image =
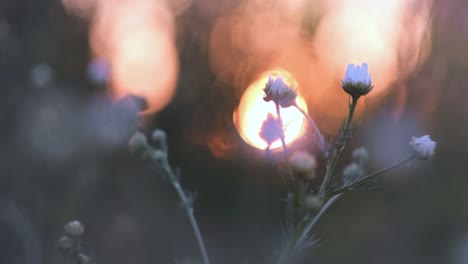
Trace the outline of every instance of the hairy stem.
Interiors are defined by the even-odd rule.
[[[367,175],[361,179],[353,183],[344,186],[337,189],[326,194],[327,197],[331,197],[348,191],[354,190],[364,185],[375,178],[381,174],[386,172],[392,169],[402,165],[410,161],[416,157],[412,155],[399,161],[384,168]]]
[[[310,234],[310,232],[318,221],[326,211],[342,194],[337,194],[331,198],[325,203],[317,214],[313,217],[311,221],[307,221],[304,225],[301,225],[300,230],[288,241],[286,246],[279,258],[276,264],[284,264],[289,263],[291,258],[297,250],[297,247],[307,240],[307,238]]]
[[[347,120],[345,125],[343,129],[340,133],[339,137],[336,143],[335,142],[335,147],[331,158],[327,164],[326,173],[323,181],[320,188],[319,192],[319,196],[324,197],[330,180],[332,176],[337,162],[340,156],[346,145],[350,133],[352,121],[354,114],[355,110],[359,97],[352,97],[352,101],[349,107],[349,112]]]
[[[205,245],[198,225],[194,213],[193,204],[192,198],[189,198],[182,188],[177,177],[168,163],[167,158],[163,164],[163,168],[167,174],[170,181],[175,190],[178,195],[182,205],[186,211],[187,215],[193,231],[201,254],[202,260],[204,264],[208,264],[210,263]]]

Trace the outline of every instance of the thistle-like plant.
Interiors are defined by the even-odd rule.
[[[301,153],[298,158],[295,153],[287,163],[294,175],[292,192],[287,195],[287,208],[293,208],[285,217],[286,235],[286,242],[277,260],[277,264],[291,263],[295,255],[300,251],[315,244],[311,231],[316,223],[329,207],[346,192],[367,189],[375,178],[385,172],[416,158],[422,160],[433,158],[436,143],[427,135],[419,138],[413,137],[409,145],[410,149],[407,157],[383,169],[367,174],[366,166],[368,161],[368,154],[366,149],[362,147],[354,150],[352,154],[353,162],[345,167],[338,173],[336,166],[355,128],[353,121],[354,113],[359,99],[367,94],[372,90],[373,86],[367,64],[363,63],[360,67],[349,63],[341,88],[350,96],[348,117],[341,126],[329,152],[323,152],[326,166],[325,174],[319,188],[314,190],[310,183],[310,179],[303,175],[316,175],[315,167],[307,164],[317,164],[314,156]],[[278,102],[277,109],[281,106]],[[319,131],[315,134],[321,135]],[[318,144],[323,145],[323,141]]]

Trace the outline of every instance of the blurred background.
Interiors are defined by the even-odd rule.
[[[468,198],[466,165],[468,122],[468,80],[468,3],[462,0],[377,1],[313,0],[276,1],[243,0],[1,0],[0,5],[0,236],[0,264],[64,263],[64,258],[55,247],[67,221],[78,219],[85,225],[84,244],[97,263],[174,263],[175,258],[198,258],[198,250],[190,227],[172,189],[148,164],[129,153],[127,141],[136,130],[149,134],[156,127],[168,133],[171,165],[180,169],[183,186],[197,193],[195,211],[213,263],[271,263],[284,241],[282,228],[283,202],[286,190],[277,168],[282,156],[277,153],[267,160],[262,151],[248,144],[242,134],[242,118],[259,114],[236,107],[245,99],[244,92],[259,76],[269,70],[281,68],[293,75],[310,114],[328,139],[334,137],[341,121],[347,114],[347,97],[339,86],[347,64],[367,62],[376,88],[360,102],[356,117],[363,123],[352,139],[340,165],[350,162],[350,150],[366,145],[371,157],[370,172],[405,157],[410,137],[428,134],[438,143],[435,158],[430,161],[416,161],[387,173],[379,182],[382,188],[346,194],[321,219],[314,232],[321,244],[301,254],[299,263],[468,263],[468,210],[464,204]],[[324,166],[310,133],[291,143],[291,150],[307,150],[316,154],[320,165]]]

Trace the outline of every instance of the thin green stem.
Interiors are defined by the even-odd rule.
[[[292,105],[301,112],[307,119],[310,125],[314,130],[316,137],[318,141],[319,147],[322,152],[324,152],[325,142],[324,138],[320,132],[320,131],[317,126],[313,120],[308,114],[307,112],[306,112],[300,107],[296,104]]]
[[[170,166],[167,160],[163,164],[163,168],[166,172],[171,184],[174,188],[180,199],[183,206],[186,211],[187,215],[193,231],[201,254],[202,260],[204,264],[208,264],[210,263],[207,252],[200,230],[195,217],[192,202],[193,202],[191,198],[189,198],[182,188],[177,177]]]
[[[283,123],[281,115],[280,106],[279,104],[275,102],[277,117],[280,123],[281,129],[280,139],[281,141],[285,156],[286,163],[289,164],[289,157],[288,149],[285,140],[284,130],[283,127]],[[289,165],[288,164],[288,169],[289,167]]]
[[[349,112],[347,120],[343,130],[340,131],[340,134],[335,146],[332,156],[327,165],[326,172],[325,176],[320,188],[319,193],[319,197],[324,197],[330,180],[332,176],[337,162],[341,154],[344,149],[350,133],[352,121],[354,114],[355,110],[359,97],[352,97],[352,102],[349,107]]]
[[[331,197],[348,191],[354,190],[364,185],[375,178],[381,174],[386,172],[392,169],[400,166],[410,161],[416,157],[412,155],[399,161],[384,168],[367,175],[358,181],[349,184],[339,188],[326,194],[327,197]]]

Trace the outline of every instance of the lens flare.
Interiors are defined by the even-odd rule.
[[[267,119],[268,113],[276,117],[276,108],[274,102],[265,102],[263,99],[264,94],[263,89],[268,80],[269,76],[282,77],[285,83],[297,90],[298,84],[294,77],[286,71],[282,70],[273,70],[262,73],[260,77],[250,84],[243,94],[238,107],[234,114],[234,122],[239,133],[246,143],[258,149],[266,149],[269,145],[260,137],[260,133],[263,122]],[[306,126],[306,120],[302,113],[295,107],[281,108],[281,115],[286,144],[289,144],[300,138],[304,133]],[[307,111],[307,107],[304,98],[298,94],[296,102],[303,110]],[[270,149],[272,150],[282,147],[281,141],[278,139],[271,144]]]

